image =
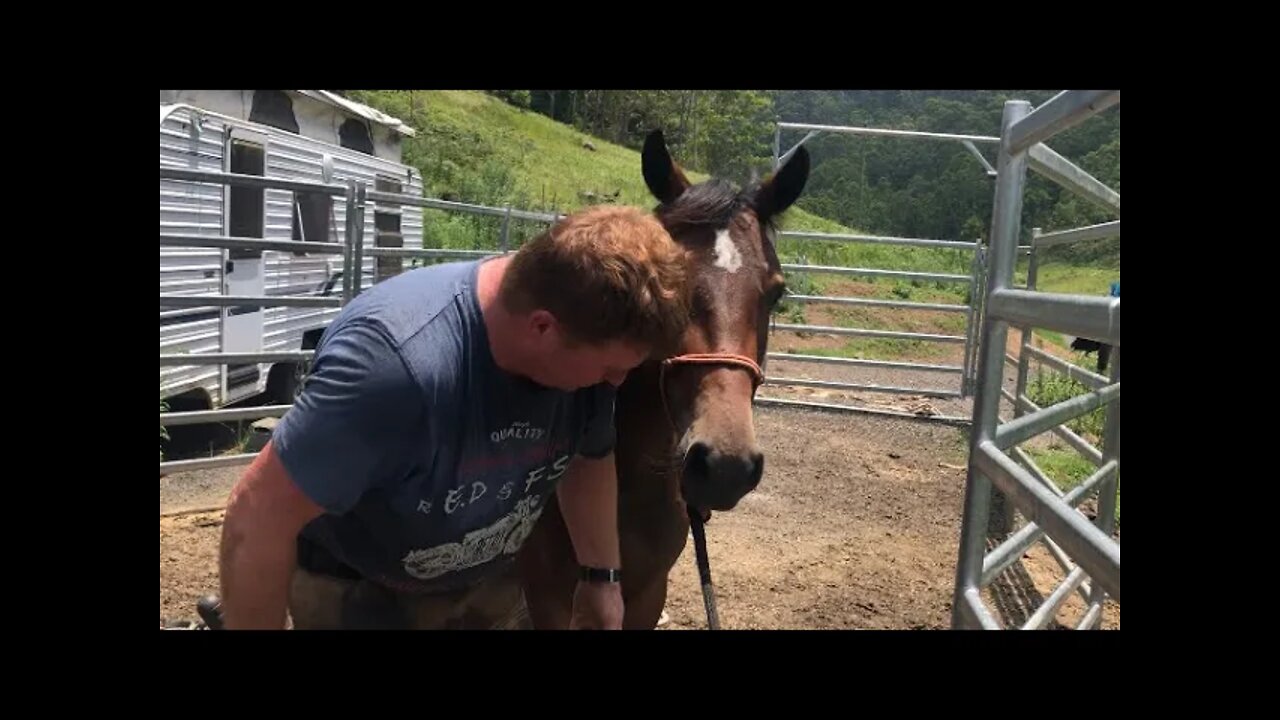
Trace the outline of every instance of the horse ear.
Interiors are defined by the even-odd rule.
[[[662,203],[668,203],[676,199],[689,187],[690,183],[679,166],[673,161],[667,149],[662,130],[655,130],[648,135],[644,144],[642,154],[642,170],[645,181],[651,193]]]
[[[802,145],[795,152],[785,165],[763,183],[756,196],[756,209],[762,219],[781,213],[793,204],[804,189],[810,171],[810,159],[807,151]]]

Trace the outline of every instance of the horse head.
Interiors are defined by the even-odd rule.
[[[660,130],[647,137],[642,154],[643,177],[659,203],[654,211],[676,242],[686,249],[691,261],[691,318],[677,352],[660,360],[659,392],[676,439],[676,456],[680,466],[680,493],[687,504],[702,511],[731,509],[758,485],[765,463],[753,427],[752,400],[764,377],[770,313],[786,291],[776,247],[776,219],[799,198],[809,174],[809,157],[803,146],[775,173],[740,190],[718,177],[693,186],[672,158]]]

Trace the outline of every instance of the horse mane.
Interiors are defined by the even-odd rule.
[[[741,192],[724,179],[715,178],[691,187],[673,201],[656,207],[655,213],[666,226],[671,228],[712,226],[718,228],[727,227],[734,216],[744,208],[756,210],[756,200],[760,186],[757,182]],[[774,228],[775,217],[761,219],[770,228]]]

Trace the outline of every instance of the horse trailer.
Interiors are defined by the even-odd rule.
[[[345,188],[352,182],[369,190],[422,196],[421,175],[401,161],[400,140],[415,132],[396,119],[327,91],[161,91],[160,166],[230,173],[330,185],[330,192],[234,186],[213,182],[161,179],[160,184],[160,354],[253,353],[311,350],[340,309],[335,302],[322,307],[190,306],[191,301],[165,306],[166,299],[184,295],[339,297],[342,291],[343,254],[280,250],[206,248],[181,245],[185,235],[342,244],[346,219]],[[175,410],[214,409],[263,394],[272,402],[291,403],[304,370],[302,363],[277,361],[234,364],[163,365],[160,369],[161,398]],[[379,247],[421,247],[423,230],[420,210],[365,201],[363,235]],[[362,287],[400,271],[400,259],[363,257]]]

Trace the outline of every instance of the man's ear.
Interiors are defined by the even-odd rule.
[[[544,333],[549,329],[555,326],[555,318],[548,311],[539,309],[532,312],[527,316],[527,321],[531,327],[540,333]]]

